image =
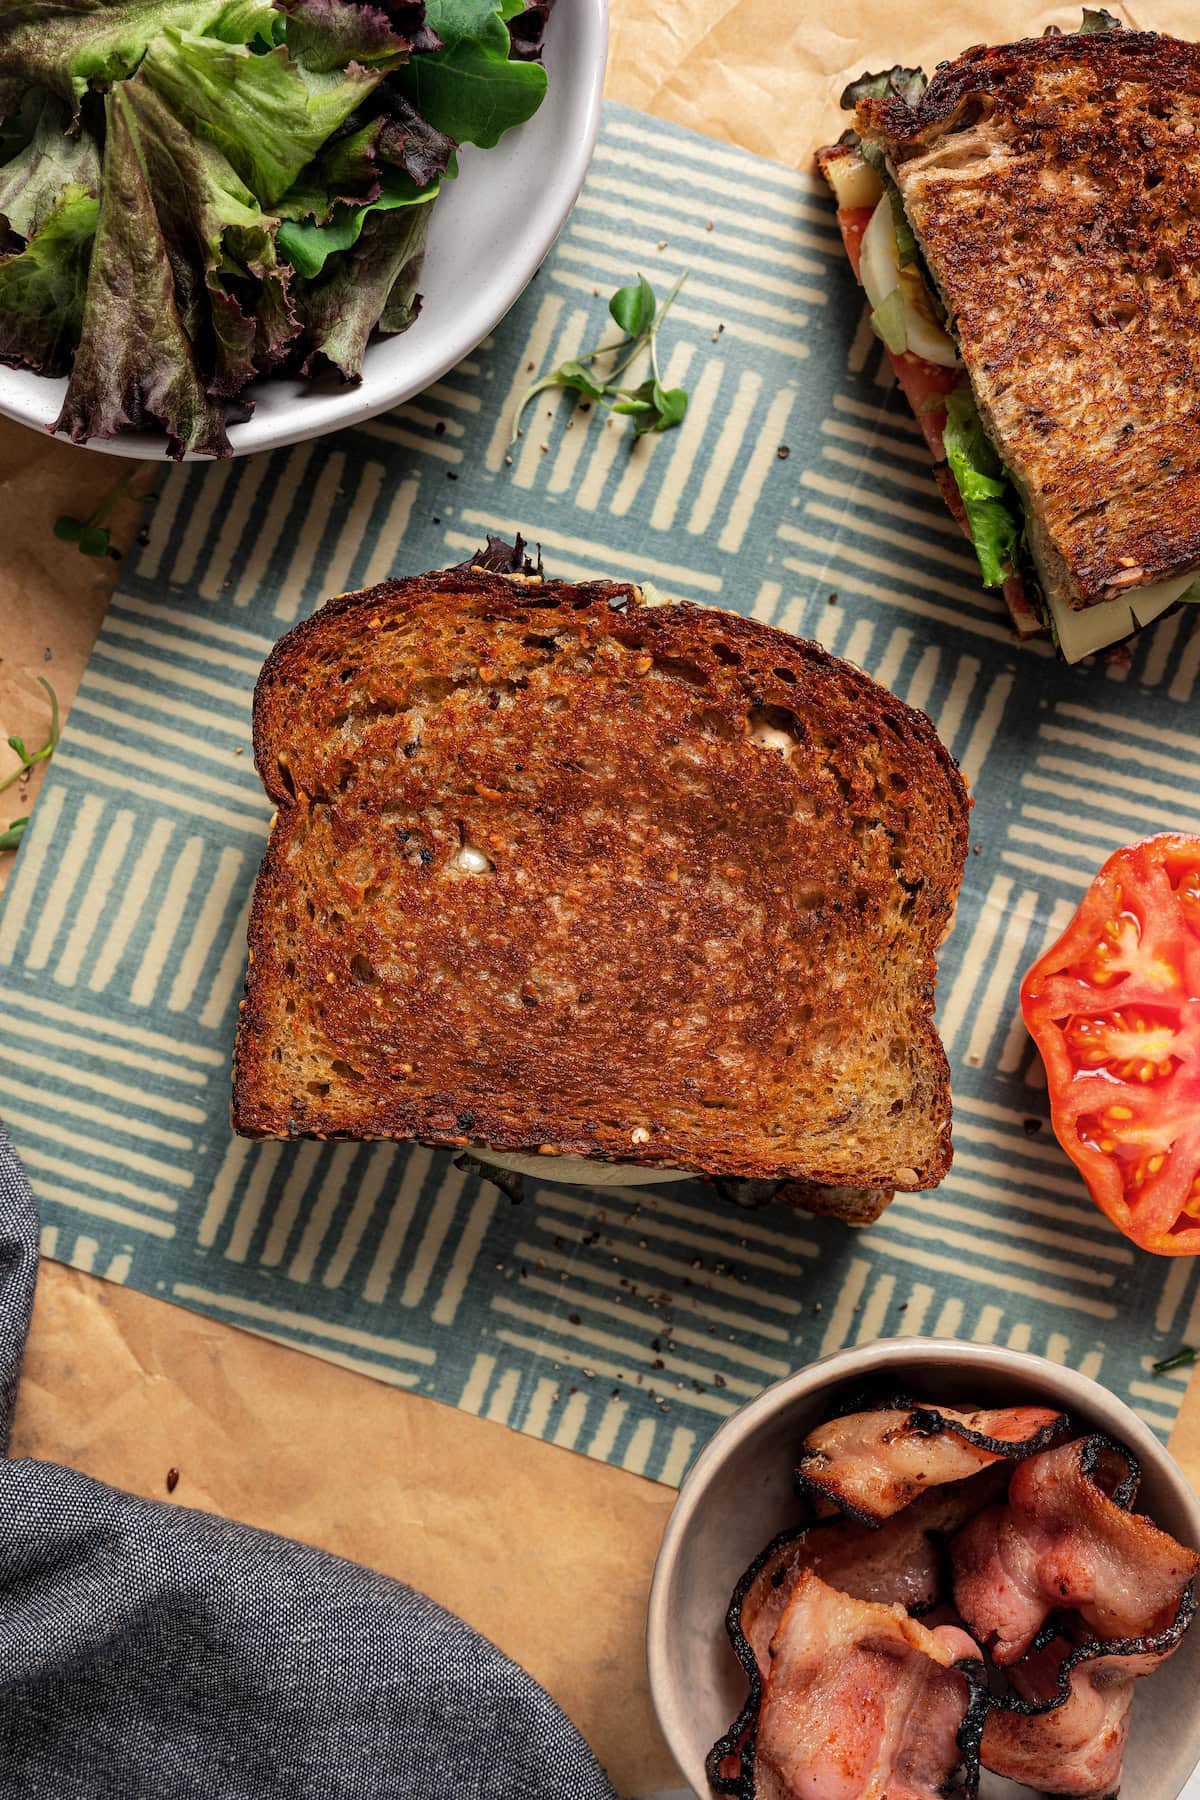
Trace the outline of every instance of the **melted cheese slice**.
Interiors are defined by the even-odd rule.
[[[1072,609],[1058,598],[1047,596],[1061,652],[1067,662],[1072,663],[1121,641],[1132,633],[1153,622],[1199,580],[1194,572],[1165,582],[1133,589],[1128,594],[1081,609]]]
[[[673,1168],[658,1168],[607,1162],[574,1156],[546,1156],[538,1154],[507,1153],[472,1146],[469,1154],[484,1165],[491,1164],[507,1171],[560,1184],[593,1187],[647,1185],[695,1179],[689,1172]]]

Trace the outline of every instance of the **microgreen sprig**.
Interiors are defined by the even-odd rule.
[[[30,753],[21,737],[13,735],[8,738],[8,743],[20,759],[20,767],[0,783],[0,792],[7,790],[25,777],[37,764],[50,758],[58,745],[60,733],[60,717],[57,696],[51,684],[42,676],[37,676],[38,680],[49,696],[51,707],[51,721],[49,734],[46,743],[39,749]],[[16,830],[19,823],[23,827],[23,822],[18,821],[9,827],[9,832]],[[0,843],[0,848],[11,847]]]
[[[1152,1365],[1152,1369],[1155,1374],[1163,1374],[1179,1368],[1191,1366],[1200,1358],[1200,1351],[1190,1346],[1183,1346],[1180,1350]]]
[[[10,851],[17,849],[24,835],[25,830],[29,822],[28,815],[13,821],[8,828],[0,833],[0,852]]]
[[[112,545],[110,528],[105,522],[118,502],[130,492],[133,475],[125,475],[109,492],[104,495],[91,515],[85,520],[65,514],[56,519],[53,529],[55,537],[63,541],[75,542],[80,553],[87,556],[120,558],[120,552]],[[137,496],[144,501],[149,495]]]
[[[540,392],[560,387],[615,413],[633,418],[633,438],[679,426],[686,414],[689,397],[683,388],[664,388],[658,362],[657,337],[662,323],[686,278],[686,271],[678,277],[660,305],[650,284],[640,273],[637,282],[616,290],[608,302],[609,313],[623,335],[619,340],[601,344],[538,378],[523,394],[515,410],[511,443],[521,435],[521,420],[529,404]],[[648,349],[651,374],[636,387],[620,388],[618,378]],[[611,355],[618,358],[605,376],[593,370],[597,359]]]

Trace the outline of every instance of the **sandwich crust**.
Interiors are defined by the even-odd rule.
[[[915,109],[894,98],[859,103],[858,129],[886,148],[909,218],[951,318],[982,416],[1025,501],[1033,553],[1046,588],[1076,607],[1186,573],[1200,565],[1200,47],[1156,34],[1113,31],[975,47],[937,73]]]
[[[338,597],[280,641],[263,668],[254,704],[255,762],[278,813],[251,907],[249,968],[234,1070],[234,1126],[247,1136],[387,1138],[567,1154],[731,1176],[891,1190],[936,1184],[950,1163],[948,1069],[932,1018],[936,948],[949,926],[966,854],[968,805],[962,780],[928,719],[825,650],[742,617],[684,603],[645,605],[636,587],[520,581],[468,568]]]

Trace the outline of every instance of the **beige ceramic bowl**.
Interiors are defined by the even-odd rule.
[[[1143,1478],[1137,1507],[1186,1544],[1200,1546],[1200,1502],[1183,1474],[1150,1431],[1125,1404],[1090,1378],[1031,1355],[990,1346],[931,1339],[894,1339],[833,1354],[770,1387],[731,1417],[705,1447],[682,1486],[660,1546],[649,1601],[647,1646],[650,1686],[660,1725],[680,1768],[698,1795],[709,1795],[703,1762],[710,1745],[727,1728],[745,1697],[745,1678],[728,1645],[723,1616],[739,1575],[774,1534],[800,1521],[791,1478],[803,1434],[870,1378],[931,1404],[994,1406],[1041,1402],[1067,1410],[1081,1429],[1099,1429],[1126,1445],[1140,1460]],[[1200,1755],[1200,1623],[1171,1660],[1137,1688],[1121,1794],[1131,1800],[1176,1800]],[[1028,1800],[1032,1790],[984,1774],[981,1800]]]

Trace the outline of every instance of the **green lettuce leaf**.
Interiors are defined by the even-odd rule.
[[[437,182],[420,191],[401,171],[388,168],[380,177],[377,196],[364,205],[354,206],[339,204],[333,206],[328,222],[319,224],[304,218],[287,219],[279,226],[278,243],[280,251],[303,278],[311,279],[321,274],[329,256],[348,250],[358,243],[370,215],[426,204],[436,197],[441,184]]]
[[[418,188],[423,188],[442,173],[457,174],[456,145],[453,139],[439,130],[420,114],[406,97],[395,90],[392,83],[385,83],[380,90],[379,101],[384,110],[378,121],[377,153],[379,161],[390,163],[406,172]]]
[[[548,85],[545,70],[538,62],[515,59],[504,6],[496,0],[426,0],[426,23],[442,42],[440,51],[415,57],[392,78],[422,116],[456,142],[493,148],[504,132],[530,118],[541,103]]]
[[[1078,34],[1085,35],[1124,30],[1123,22],[1110,13],[1105,8],[1091,9],[1084,7]]]
[[[433,197],[442,173],[458,174],[454,144],[419,120],[411,121],[401,112],[399,116],[390,108],[359,129],[335,135],[273,208],[284,220],[310,219],[319,226],[329,220],[339,202],[350,207],[378,202],[381,210]]]
[[[81,333],[63,406],[53,429],[81,443],[91,436],[110,437],[125,428],[141,428],[156,422],[167,432],[169,453],[177,457],[189,449],[212,455],[229,454],[224,402],[208,393],[177,301],[170,252],[158,220],[139,141],[138,120],[125,83],[119,83],[106,98],[106,143],[103,190],[88,278]]]
[[[21,238],[33,239],[67,188],[78,189],[99,198],[101,161],[100,149],[90,131],[82,123],[76,135],[69,134],[71,119],[67,103],[47,90],[34,89],[26,96],[21,111],[23,121],[33,126],[22,148],[0,166],[0,214]]]
[[[898,285],[889,293],[881,304],[870,315],[872,326],[892,354],[901,356],[907,349],[907,324],[903,293]]]
[[[531,4],[525,4],[525,0],[502,0],[501,11],[509,30],[513,57],[522,60],[536,60],[542,57],[544,35],[554,0],[531,0]]]
[[[0,360],[50,375],[67,374],[80,333],[89,265],[100,207],[96,198],[83,186],[69,185],[63,189],[22,252],[0,260]]]
[[[281,361],[299,329],[289,299],[290,269],[276,256],[276,219],[263,213],[250,189],[216,148],[181,125],[141,74],[121,88],[171,264],[177,305],[208,392],[233,397],[256,373]]]
[[[1000,587],[1012,572],[1020,533],[1019,504],[995,450],[985,432],[969,390],[961,388],[946,398],[947,419],[943,434],[947,460],[962,499],[985,586]]]
[[[32,138],[42,109],[43,93],[39,88],[27,89],[9,78],[0,85],[0,165],[7,163],[22,151]]]
[[[0,0],[0,253],[0,358],[71,374],[57,429],[80,441],[158,422],[168,434],[169,453],[229,454],[225,425],[246,385],[271,367],[329,364],[356,380],[370,331],[399,332],[412,324],[432,202],[444,176],[455,176],[459,141],[488,146],[537,110],[547,81],[536,59],[552,0],[187,0]]]
[[[377,145],[382,120],[375,120],[357,130],[336,134],[275,204],[274,211],[284,220],[310,219],[317,224],[323,224],[330,218],[337,204],[362,205],[378,196],[380,188],[380,168]]]
[[[290,54],[306,67],[319,72],[331,72],[353,61],[363,65],[382,64],[392,66],[406,60],[414,45],[411,38],[396,30],[393,20],[380,8],[353,0],[277,0],[280,10],[287,15],[285,41]]]
[[[895,239],[901,268],[906,267],[920,260],[920,250],[908,219],[901,194],[888,166],[883,149],[873,141],[861,139],[857,133],[853,133],[854,145],[879,178],[889,198]],[[847,134],[843,134],[842,141],[846,141]]]
[[[865,72],[845,87],[840,98],[840,106],[845,110],[854,110],[860,101],[867,98],[897,98],[913,109],[917,106],[928,84],[928,79],[922,69],[897,65],[880,72]]]
[[[53,7],[36,0],[0,0],[0,84],[6,76],[50,88],[75,105],[92,82],[122,81],[137,70],[152,40],[170,26],[234,43],[273,42],[280,18],[271,0],[72,0],[71,6]]]
[[[151,43],[141,64],[141,75],[153,86],[182,124],[218,147],[263,205],[270,205],[283,195],[332,134],[373,91],[381,76],[355,66],[328,76],[303,70],[282,47],[259,55],[247,48],[168,25]]]
[[[900,265],[904,268],[918,262],[920,255],[919,247],[906,213],[902,197],[898,187],[890,172],[886,172],[885,185],[891,208],[893,228]],[[932,292],[932,283],[927,283]]]
[[[407,330],[420,310],[417,290],[432,210],[429,204],[369,215],[354,248],[339,258],[322,281],[303,285],[297,303],[305,329],[307,354],[302,371],[310,373],[324,362],[333,365],[347,381],[360,379],[363,352],[374,327],[389,335]]]

